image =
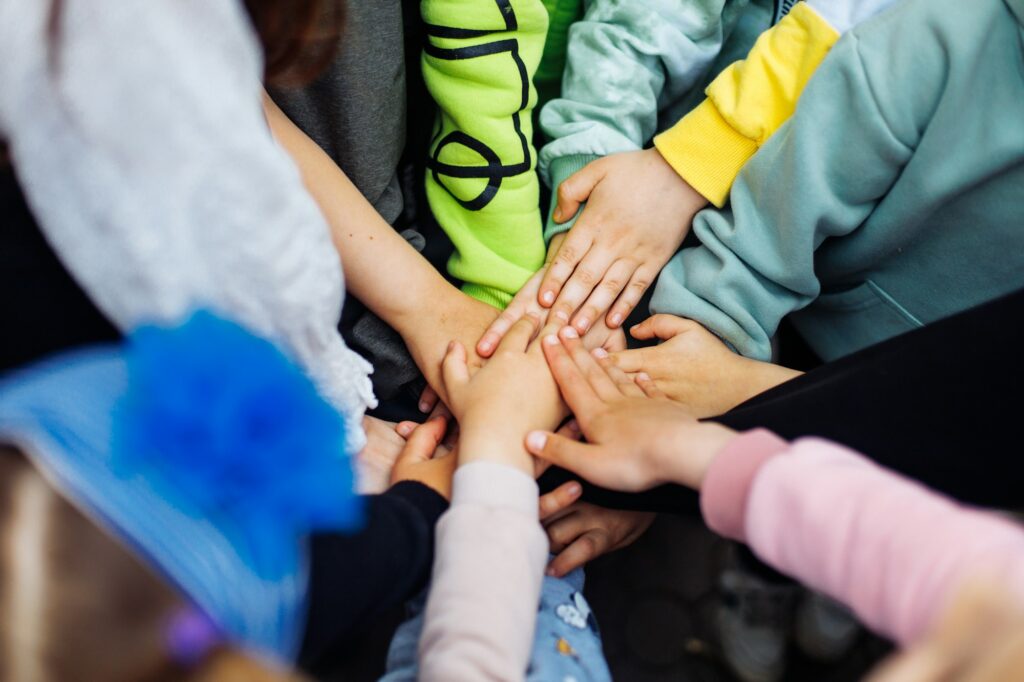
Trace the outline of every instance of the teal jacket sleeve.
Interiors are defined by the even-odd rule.
[[[810,304],[821,293],[815,267],[815,252],[825,240],[849,234],[858,229],[885,196],[913,154],[929,104],[933,68],[925,68],[911,55],[904,55],[907,64],[879,73],[866,68],[856,30],[841,39],[806,88],[793,117],[768,141],[739,174],[726,210],[704,210],[694,219],[694,231],[702,245],[680,251],[662,271],[652,301],[652,311],[686,317],[701,322],[745,356],[765,360],[771,357],[770,341],[783,317]],[[896,20],[873,24],[872,31],[898,32]],[[889,91],[884,111],[878,95],[879,89]],[[890,53],[884,63],[895,64],[902,57]],[[910,79],[913,68],[918,70],[917,86]]]
[[[727,28],[747,0],[644,0],[624,2],[617,0],[589,0],[583,19],[570,28],[566,69],[562,84],[562,96],[543,106],[539,124],[550,142],[540,152],[538,168],[542,178],[552,189],[594,159],[608,154],[641,149],[656,132],[660,104],[676,99],[699,83],[721,49]],[[568,230],[572,223],[557,225],[548,220],[545,239]]]

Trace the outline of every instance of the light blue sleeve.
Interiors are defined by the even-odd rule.
[[[730,204],[724,211],[704,210],[694,219],[694,231],[702,245],[682,250],[663,268],[652,301],[651,312],[671,314],[699,321],[745,356],[768,361],[771,353],[770,341],[783,317],[810,304],[821,291],[815,268],[815,252],[826,239],[848,235],[860,227],[891,187],[910,158],[916,141],[911,126],[900,125],[897,135],[881,111],[859,54],[856,34],[849,34],[838,43],[807,87],[792,118],[762,148],[742,170],[732,190]]]
[[[727,27],[747,0],[589,0],[584,17],[570,28],[566,69],[560,98],[552,100],[541,110],[540,125],[549,142],[539,153],[538,170],[549,187],[556,188],[563,180],[595,158],[614,153],[641,149],[656,133],[659,109],[666,103],[675,100],[699,83],[721,50]],[[549,223],[546,238],[569,229],[571,223],[558,226]]]

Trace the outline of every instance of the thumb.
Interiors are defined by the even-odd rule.
[[[467,382],[470,378],[465,347],[459,341],[451,341],[442,364],[442,377],[446,391],[450,396],[455,388]]]
[[[557,195],[558,201],[553,216],[555,223],[563,223],[574,217],[579,210],[582,203],[587,201],[597,184],[605,177],[601,164],[596,161],[589,164],[579,171],[562,182],[558,189]]]
[[[579,474],[585,478],[589,478],[588,472],[593,471],[597,458],[594,456],[599,447],[595,445],[582,443],[577,440],[560,435],[542,431],[533,431],[526,436],[526,448],[531,454],[552,464]]]
[[[447,428],[447,419],[441,415],[429,420],[413,430],[396,462],[396,466],[417,462],[425,461],[431,459],[437,447],[443,438]]]
[[[664,341],[688,330],[695,323],[690,320],[666,314],[659,314],[651,317],[633,327],[630,332],[633,337],[640,340],[645,340],[656,338]]]

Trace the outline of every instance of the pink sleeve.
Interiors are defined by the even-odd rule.
[[[477,462],[459,468],[454,477],[452,506],[438,523],[436,556],[419,651],[419,680],[453,682],[484,680],[523,680],[530,658],[542,581],[548,554],[548,540],[538,520],[538,489],[535,481],[516,469],[492,462]]]
[[[905,645],[923,635],[964,582],[975,578],[1000,581],[1024,604],[1024,533],[1020,527],[994,514],[968,509],[876,465],[855,452],[823,440],[803,439],[781,452],[778,439],[761,432],[751,432],[734,440],[716,460],[707,476],[701,502],[706,518],[714,530],[746,542],[763,561],[850,606],[867,625]]]

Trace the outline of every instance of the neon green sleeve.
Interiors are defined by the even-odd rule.
[[[456,247],[448,266],[449,273],[465,282],[463,291],[494,306],[503,307],[544,261],[545,251],[539,207],[539,181],[535,171],[536,155],[531,143],[533,132],[531,119],[537,96],[532,81],[543,53],[549,17],[542,0],[423,0],[421,10],[428,32],[428,43],[423,52],[422,63],[426,84],[440,111],[429,153],[426,191],[431,210]]]

